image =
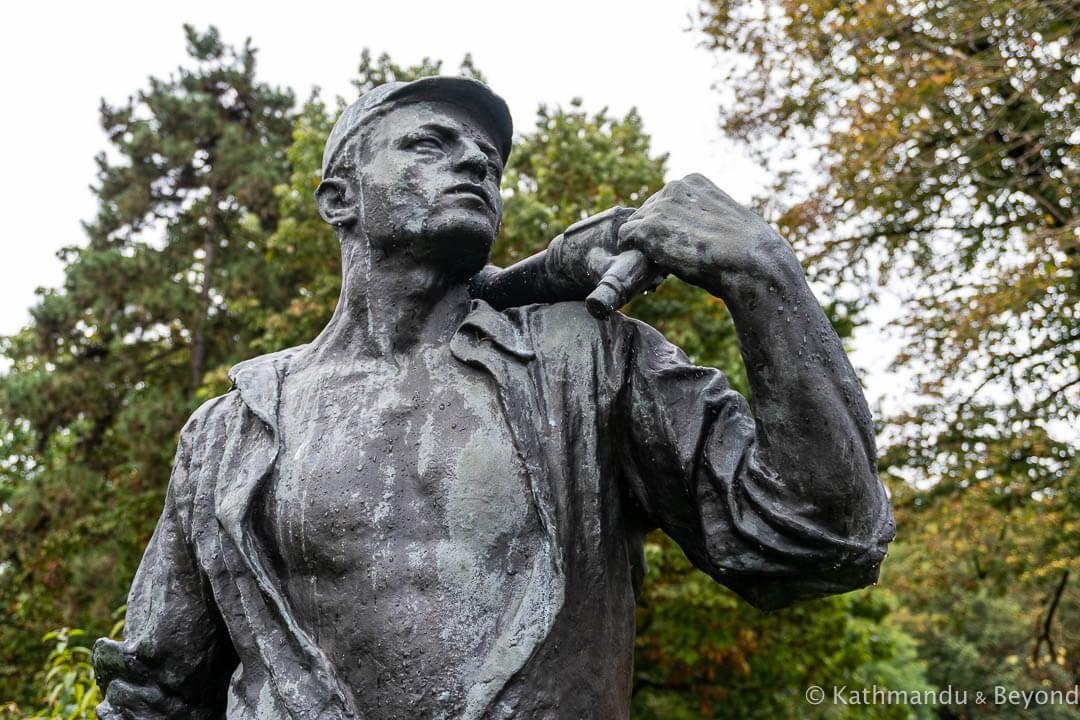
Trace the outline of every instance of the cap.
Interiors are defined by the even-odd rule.
[[[431,76],[408,82],[390,82],[374,88],[344,110],[332,129],[325,146],[322,167],[324,178],[333,161],[349,139],[382,109],[395,101],[429,99],[447,101],[460,106],[471,112],[493,132],[504,164],[510,153],[513,128],[509,110],[504,100],[479,81],[470,78],[457,76]]]

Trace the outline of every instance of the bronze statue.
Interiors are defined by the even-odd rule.
[[[698,174],[668,184],[636,211],[617,212],[568,232],[547,257],[507,273],[484,267],[501,220],[500,177],[511,147],[511,119],[504,102],[479,82],[441,76],[377,87],[343,112],[327,143],[317,204],[341,240],[344,278],[341,299],[327,328],[312,343],[243,362],[231,371],[234,388],[198,409],[182,432],[164,511],[132,587],[123,642],[99,640],[93,660],[104,694],[100,718],[346,719],[435,718],[627,718],[631,683],[635,599],[643,577],[642,536],[657,525],[675,539],[697,566],[762,609],[873,583],[895,528],[877,468],[870,414],[841,344],[811,292],[790,246],[759,218]],[[717,370],[694,366],[653,328],[609,309],[669,272],[722,298],[732,312],[751,383],[755,413]]]

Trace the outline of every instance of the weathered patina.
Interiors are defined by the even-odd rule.
[[[378,87],[344,112],[327,143],[318,205],[341,239],[344,274],[341,300],[328,327],[310,344],[244,362],[232,370],[233,390],[201,407],[183,429],[164,511],[132,587],[123,641],[99,640],[93,659],[106,698],[97,711],[102,718],[342,719],[351,718],[627,718],[631,682],[635,599],[643,577],[642,535],[658,525],[675,539],[695,564],[757,606],[773,609],[806,597],[850,590],[873,582],[895,527],[876,469],[872,422],[857,380],[790,247],[767,224],[699,175],[669,184],[606,237],[560,249],[567,279],[562,296],[499,310],[469,294],[468,283],[484,266],[501,219],[500,179],[512,132],[506,106],[482,84],[460,78],[430,78]],[[586,312],[584,280],[634,266],[637,286],[670,272],[721,297],[732,311],[751,383],[755,413],[716,369],[697,367],[649,326],[618,314]]]

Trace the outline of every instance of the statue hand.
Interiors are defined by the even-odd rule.
[[[639,249],[660,269],[720,296],[733,284],[751,279],[769,281],[786,276],[784,270],[799,266],[790,246],[756,213],[742,206],[701,174],[691,174],[681,180],[670,182],[645,202],[619,229],[620,247]]]
[[[559,297],[567,299],[583,298],[590,312],[598,318],[605,318],[639,293],[657,287],[664,277],[642,252],[633,248],[620,248],[618,231],[622,225],[635,211],[620,207],[615,207],[574,224],[550,244],[545,255],[546,272]]]
[[[638,249],[620,248],[618,229],[636,211],[626,208],[614,207],[575,223],[551,241],[546,250],[502,269],[490,265],[472,277],[469,288],[471,296],[485,300],[497,309],[536,303],[584,300],[590,312],[600,319],[605,318],[639,293],[656,287],[665,277]]]

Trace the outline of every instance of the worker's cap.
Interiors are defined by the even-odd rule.
[[[374,88],[344,110],[334,126],[325,145],[322,167],[324,177],[348,141],[369,122],[397,103],[424,100],[438,100],[453,103],[466,109],[492,133],[505,165],[511,150],[512,120],[506,102],[481,82],[466,77],[432,76],[409,82],[390,82]]]

